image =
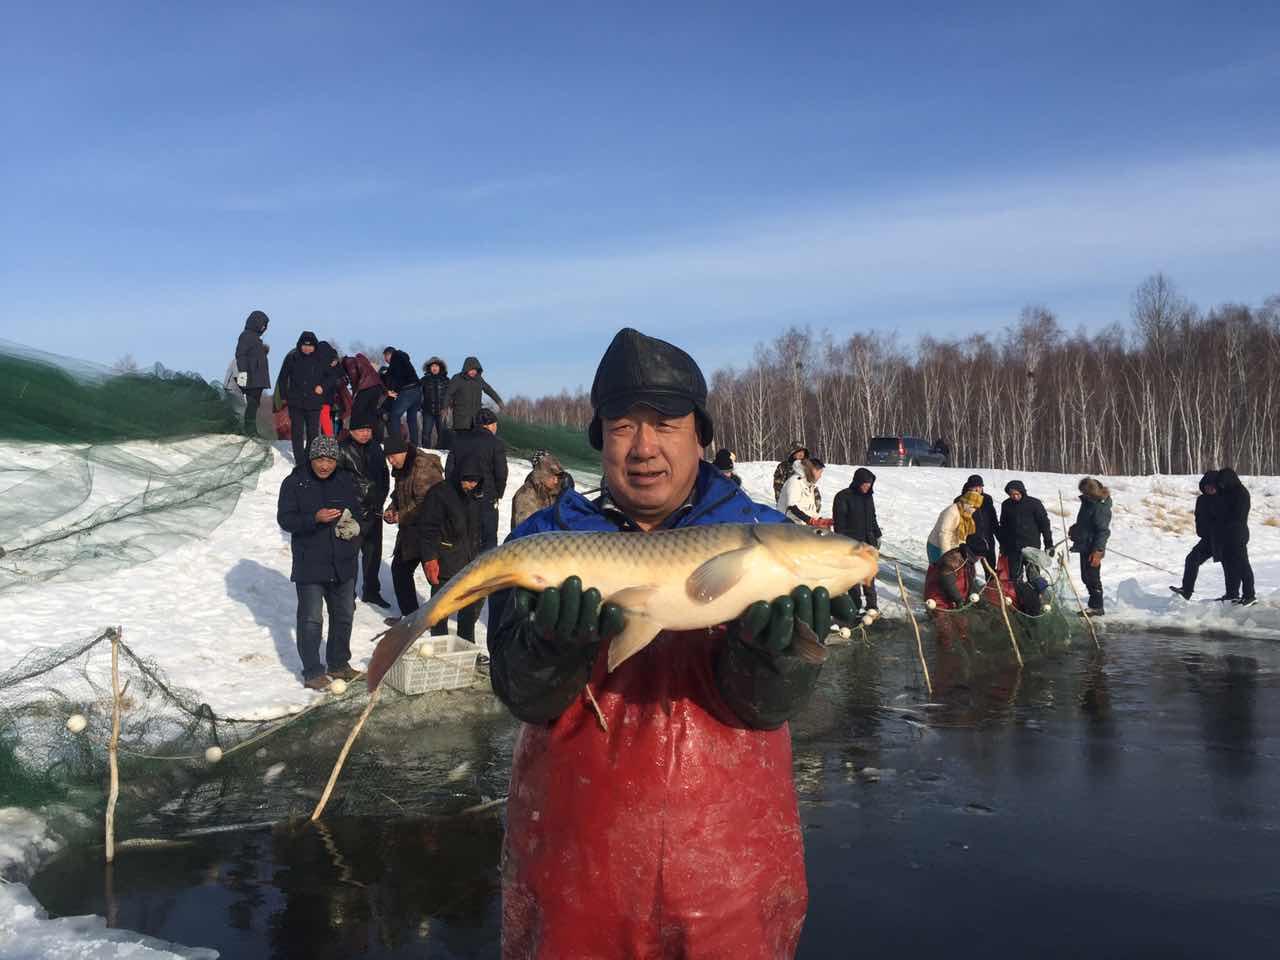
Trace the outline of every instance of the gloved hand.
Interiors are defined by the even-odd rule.
[[[242,371],[237,373],[236,380],[237,385],[242,389],[247,388],[248,376],[247,372]]]
[[[825,587],[814,590],[801,585],[790,594],[778,597],[771,602],[759,601],[750,605],[738,619],[729,624],[727,646],[716,666],[717,687],[727,704],[744,723],[756,729],[774,729],[790,718],[805,704],[817,680],[825,654],[820,645],[829,631],[833,618],[852,625],[857,619],[852,599],[845,592],[832,599]],[[800,624],[813,634],[799,636]]]
[[[579,577],[569,577],[559,588],[549,588],[537,594],[521,589],[500,592],[490,597],[491,621],[499,625],[489,636],[490,678],[495,693],[517,718],[529,723],[546,723],[558,717],[579,697],[590,676],[602,640],[619,634],[626,624],[622,609],[614,604],[601,604],[601,595],[596,589],[583,590]]]
[[[424,573],[430,585],[435,586],[439,586],[440,574],[440,565],[438,559],[431,559],[422,563]]]
[[[1089,563],[1091,567],[1097,568],[1101,566],[1102,560],[1104,555],[1103,551],[1095,550],[1089,554]]]
[[[345,540],[350,540],[360,535],[361,529],[359,522],[355,520],[349,509],[344,508],[335,526],[335,531],[337,538]]]
[[[614,604],[601,604],[601,593],[593,587],[583,592],[581,579],[572,575],[559,588],[551,587],[537,594],[521,589],[513,590],[511,615],[518,619],[526,619],[532,610],[532,625],[544,643],[556,650],[579,647],[620,634],[626,624],[622,609]]]

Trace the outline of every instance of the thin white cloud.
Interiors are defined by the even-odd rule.
[[[917,318],[919,326],[902,333],[951,333],[950,320],[990,309],[992,325],[1008,320],[1024,302],[1099,302],[1101,291],[1128,291],[1156,268],[1197,280],[1186,292],[1203,300],[1256,298],[1274,291],[1280,244],[1280,153],[1264,151],[1155,165],[935,186],[927,190],[872,198],[843,196],[780,216],[741,218],[688,235],[650,238],[622,247],[399,262],[347,270],[335,263],[301,275],[212,282],[199,277],[165,289],[135,289],[109,303],[93,291],[26,304],[23,315],[70,322],[90,342],[119,337],[122,346],[103,348],[102,355],[152,355],[136,341],[164,336],[176,347],[196,331],[223,331],[254,305],[269,310],[277,341],[304,327],[410,344],[420,351],[483,352],[501,358],[509,386],[529,392],[588,381],[603,337],[629,323],[713,353],[703,358],[709,367],[745,359],[755,338],[793,322],[829,325],[837,332]],[[224,334],[202,333],[191,345],[217,354],[206,360],[191,349],[181,364],[219,373],[225,365]],[[529,364],[530,358],[553,359],[555,375]],[[1116,297],[1115,320],[1127,313],[1127,294]],[[565,381],[563,370],[580,367],[582,374]],[[79,319],[92,302],[95,320]],[[187,337],[173,337],[176,317]]]

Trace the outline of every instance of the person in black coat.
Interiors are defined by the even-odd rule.
[[[450,442],[450,432],[445,422],[445,397],[450,381],[447,365],[440,357],[433,356],[423,366],[424,374],[420,381],[422,396],[423,424],[422,446],[432,448],[433,430],[435,441],[434,449],[447,450]]]
[[[478,463],[470,460],[457,470],[455,478],[433,485],[413,521],[413,529],[418,539],[418,554],[433,597],[480,553],[478,500],[482,483],[481,470]],[[459,610],[457,617],[457,637],[475,642],[475,625],[484,600]],[[442,621],[431,628],[432,635],[441,636],[448,634],[448,622]]]
[[[257,435],[257,416],[264,390],[271,388],[268,359],[269,346],[263,342],[262,337],[266,332],[269,322],[268,316],[262,310],[253,310],[245,321],[245,326],[238,338],[235,355],[237,371],[237,384],[246,398],[246,408],[244,416],[244,428],[247,435]]]
[[[1185,558],[1182,585],[1170,586],[1170,590],[1188,600],[1193,594],[1200,565],[1215,556],[1213,537],[1216,522],[1215,515],[1218,504],[1218,471],[1205,472],[1199,484],[1200,494],[1196,500],[1194,511],[1195,532],[1199,540]]]
[[[389,429],[393,435],[400,436],[400,417],[407,417],[409,446],[416,448],[419,444],[419,417],[422,407],[422,391],[418,376],[408,353],[388,345],[383,355],[387,365],[383,376],[389,402],[388,413]]]
[[[390,474],[382,446],[375,436],[375,424],[369,411],[354,412],[348,435],[339,442],[339,467],[349,472],[356,484],[361,508],[357,518],[360,522],[362,539],[361,553],[362,587],[360,601],[381,607],[390,607],[389,602],[381,596],[379,574],[382,558],[383,536],[383,509],[390,491]]]
[[[834,532],[863,542],[878,549],[881,542],[882,532],[877,519],[874,501],[875,474],[864,466],[856,470],[849,487],[838,492],[833,501],[833,526]],[[856,585],[848,591],[856,606],[869,610],[878,610],[876,589],[874,582],[866,585]]]
[[[462,372],[450,380],[443,401],[443,407],[452,409],[451,420],[453,431],[462,431],[470,429],[475,425],[475,419],[482,406],[482,393],[488,395],[500,409],[504,405],[502,399],[483,377],[483,368],[476,357],[470,356],[465,359]]]
[[[1226,580],[1226,596],[1222,599],[1245,605],[1256,603],[1255,583],[1247,548],[1249,539],[1248,518],[1251,507],[1251,496],[1233,469],[1225,467],[1219,471],[1217,485],[1219,502],[1213,514],[1215,519],[1213,546],[1223,566]]]
[[[987,546],[980,557],[986,560],[993,571],[997,565],[996,544],[999,540],[1000,532],[1000,525],[992,497],[984,492],[984,482],[982,476],[974,474],[968,478],[961,492],[961,496],[971,490],[976,490],[982,497],[982,503],[973,516],[977,534]]]
[[[482,482],[478,496],[480,504],[480,534],[481,552],[497,547],[498,505],[504,497],[508,476],[507,454],[504,442],[497,434],[497,418],[491,409],[482,408],[475,416],[475,426],[454,436],[445,469],[446,481],[457,482],[459,469],[465,464],[478,469]]]
[[[358,516],[361,508],[355,480],[348,471],[338,471],[339,447],[332,437],[317,437],[310,445],[310,459],[297,466],[283,482],[279,491],[277,517],[279,526],[291,534],[292,564],[291,577],[297,592],[297,648],[303,667],[304,684],[311,689],[327,689],[331,676],[349,680],[357,675],[350,665],[350,638],[354,614],[356,570],[360,544]],[[319,659],[324,607],[329,611],[329,629],[324,661]]]
[[[1002,503],[998,526],[1001,552],[1007,559],[1009,580],[1015,583],[1021,579],[1025,566],[1028,580],[1033,580],[1042,573],[1033,565],[1024,565],[1022,548],[1043,546],[1045,551],[1052,551],[1054,544],[1052,526],[1042,501],[1028,495],[1024,483],[1019,480],[1011,480],[1004,488],[1008,498]]]
[[[291,425],[291,440],[296,464],[305,464],[310,442],[321,433],[319,423],[321,409],[327,402],[336,381],[336,374],[323,355],[318,352],[319,341],[312,331],[304,331],[298,339],[296,348],[287,355],[280,370],[278,387],[289,410]]]

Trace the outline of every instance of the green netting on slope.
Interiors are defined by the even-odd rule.
[[[0,340],[0,395],[6,415],[0,420],[0,439],[44,443],[96,444],[145,439],[160,439],[237,432],[237,418],[224,389],[193,374],[172,372],[158,364],[149,372],[116,372],[69,358],[60,357]]]
[[[225,390],[194,375],[172,373],[158,366],[151,373],[117,373],[0,342],[0,394],[6,414],[0,421],[0,591],[61,576],[89,579],[153,558],[185,542],[204,537],[232,513],[240,495],[271,462],[271,449],[261,440],[236,435],[240,421]]]
[[[596,475],[600,474],[600,454],[590,446],[585,430],[575,428],[554,426],[502,419],[499,426],[499,431],[509,451],[515,455],[528,458],[539,448],[553,452],[566,468]]]
[[[156,662],[137,655],[113,628],[58,647],[36,649],[0,676],[0,805],[36,806],[56,799],[98,819],[104,806],[112,716],[110,653],[116,641],[121,688],[119,837],[171,837],[191,829],[284,820],[312,813],[341,747],[367,699],[362,682],[353,684],[343,696],[326,695],[291,714],[268,720],[220,715],[202,701],[197,691],[173,685]],[[365,728],[326,810],[334,814],[397,815],[458,811],[504,794],[515,723],[488,692],[488,683],[479,677],[475,688],[406,697],[387,689]],[[84,716],[85,729],[73,733],[66,725],[69,717]],[[206,758],[211,746],[222,752],[216,763]]]

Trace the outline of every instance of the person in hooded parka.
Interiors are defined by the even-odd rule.
[[[1015,583],[1020,580],[1025,570],[1029,579],[1034,579],[1045,572],[1025,563],[1022,553],[1023,547],[1038,547],[1043,543],[1044,550],[1051,552],[1054,546],[1052,527],[1046,509],[1040,499],[1029,496],[1023,481],[1015,479],[1006,484],[1004,489],[1008,498],[1001,505],[998,528],[1002,555],[1006,558],[1009,580]]]
[[[1213,541],[1218,503],[1218,470],[1205,472],[1199,483],[1200,493],[1197,497],[1194,509],[1194,526],[1198,541],[1185,558],[1182,584],[1169,587],[1172,592],[1190,600],[1194,592],[1200,566],[1205,562],[1215,557]]]
[[[286,356],[280,371],[277,387],[279,399],[288,406],[291,426],[291,439],[296,464],[307,463],[306,453],[311,440],[320,435],[320,414],[330,395],[337,375],[327,358],[318,351],[319,341],[312,331],[304,331],[299,337],[296,348]]]
[[[860,467],[855,472],[849,487],[837,493],[833,501],[833,532],[864,542],[878,549],[881,542],[882,532],[877,519],[874,498],[875,473],[864,467]],[[855,585],[849,592],[855,604],[867,611],[878,610],[875,583],[864,585]]]
[[[253,310],[245,321],[245,326],[238,338],[235,355],[235,362],[237,371],[236,382],[245,397],[244,429],[246,434],[253,436],[257,434],[257,418],[263,392],[271,387],[268,360],[269,345],[262,340],[269,323],[269,318],[262,310]]]
[[[477,357],[469,356],[464,361],[462,372],[450,380],[443,399],[443,407],[451,410],[451,426],[455,433],[472,429],[476,416],[482,407],[482,394],[488,395],[500,409],[504,405],[502,399],[483,377],[483,369]]]
[[[1214,540],[1226,579],[1226,600],[1246,606],[1256,603],[1255,582],[1247,547],[1249,540],[1248,518],[1251,507],[1250,494],[1232,468],[1222,468],[1218,475],[1218,496],[1221,500],[1215,513],[1216,522]]]

